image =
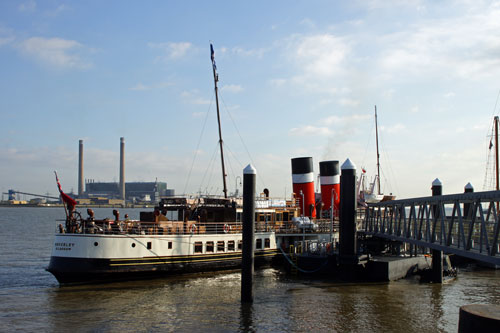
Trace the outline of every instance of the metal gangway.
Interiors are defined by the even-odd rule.
[[[377,237],[398,241],[469,258],[500,268],[499,222],[499,214],[500,190],[483,192],[436,196],[397,200],[368,204],[358,232]]]

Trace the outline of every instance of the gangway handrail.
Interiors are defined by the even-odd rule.
[[[499,220],[498,204],[500,200],[500,191],[486,191],[484,192],[466,193],[395,200],[368,204],[365,210],[365,217],[362,222],[360,232],[378,237],[400,241],[459,255],[477,260],[500,267]]]

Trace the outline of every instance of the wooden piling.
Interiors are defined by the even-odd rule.
[[[438,250],[432,250],[432,282],[439,283],[443,283],[443,252]],[[442,196],[442,183],[437,177],[433,182],[431,187],[432,191],[432,196]],[[434,213],[434,218],[440,218],[440,214],[441,214],[439,206],[433,207]]]
[[[241,287],[241,303],[253,303],[253,286],[254,264],[254,237],[255,199],[256,177],[256,170],[250,163],[243,171],[243,208],[242,253],[242,264]]]
[[[340,185],[340,228],[339,251],[341,262],[349,263],[350,261],[357,262],[356,222],[356,211],[357,207],[356,188],[356,167],[348,158],[343,164],[341,168]]]

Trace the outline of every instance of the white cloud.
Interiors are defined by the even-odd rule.
[[[192,90],[194,91],[183,91],[181,94],[181,98],[188,103],[198,105],[208,105],[212,103],[212,101],[208,99],[203,98],[199,96],[199,92],[196,90]]]
[[[382,95],[384,96],[383,97],[387,98],[388,99],[392,99],[393,96],[395,92],[395,89],[392,88],[385,90]]]
[[[360,5],[367,8],[371,10],[378,9],[391,9],[395,7],[403,7],[414,8],[419,11],[424,11],[426,8],[423,0],[394,0],[390,1],[380,0],[362,0],[364,1],[359,1]]]
[[[355,123],[364,121],[372,118],[372,115],[364,114],[352,114],[354,115],[345,116],[339,117],[341,116],[330,116],[322,120],[321,123],[323,123],[329,125],[340,125],[348,123]]]
[[[498,55],[500,51],[500,8],[493,5],[476,13],[470,10],[465,14],[457,17],[423,21],[405,30],[385,36],[379,41],[391,46],[381,57],[380,64],[387,70],[393,73],[408,73],[417,76],[424,76],[433,75],[474,79],[485,76],[492,76],[500,74],[500,59]]]
[[[316,26],[315,22],[312,20],[308,18],[305,18],[301,20],[300,23],[302,25],[309,28],[315,28]]]
[[[167,82],[163,82],[155,84],[148,85],[144,85],[141,81],[134,86],[129,88],[129,90],[134,91],[146,91],[160,89],[168,87],[173,85],[173,83]]]
[[[360,103],[360,101],[359,100],[355,100],[346,98],[342,98],[339,100],[339,104],[343,106],[353,107],[357,107]]]
[[[449,92],[445,94],[444,97],[447,98],[451,98],[455,97],[455,93],[451,92]]]
[[[160,60],[174,60],[179,59],[187,55],[188,51],[190,51],[193,47],[190,42],[169,42],[165,43],[148,43],[148,47],[155,49],[160,49],[166,54],[157,58]]]
[[[271,79],[269,80],[269,84],[276,87],[280,87],[286,84],[287,80],[282,78],[277,78],[275,79]]]
[[[241,47],[235,47],[231,49],[232,53],[233,53],[240,56],[251,57],[262,58],[265,52],[266,52],[265,49],[262,48],[258,49],[245,49]]]
[[[69,9],[68,5],[62,4],[60,5],[54,9],[47,10],[45,13],[45,15],[52,17],[58,16],[61,13]]]
[[[351,49],[347,42],[343,38],[330,34],[320,34],[308,36],[296,36],[292,38],[289,48],[293,50],[292,57],[297,67],[301,72],[301,76],[312,76],[316,78],[329,78],[342,72],[342,67]]]
[[[326,127],[319,127],[308,125],[298,128],[294,128],[290,129],[289,134],[289,135],[294,136],[310,136],[314,135],[321,136],[326,136],[331,134],[331,131]]]
[[[243,89],[240,85],[225,85],[220,88],[224,91],[225,91],[233,93],[238,93],[244,90]]]
[[[53,38],[33,37],[21,42],[18,46],[22,53],[42,63],[53,67],[62,68],[72,68],[85,69],[91,67],[92,64],[82,59],[78,52],[83,49],[83,45],[73,40],[67,40],[59,38]]]
[[[18,7],[18,10],[22,12],[32,12],[36,10],[36,2],[32,0],[21,3]]]
[[[12,43],[10,42],[14,41],[14,37],[8,36],[6,37],[0,37],[0,47],[7,44]]]
[[[129,90],[136,91],[141,91],[150,90],[151,88],[141,83],[139,83],[134,86],[130,88],[129,89]]]
[[[381,126],[380,129],[382,131],[390,133],[397,133],[406,130],[406,126],[402,124],[399,123],[389,127],[385,126]]]

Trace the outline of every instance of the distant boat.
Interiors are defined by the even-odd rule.
[[[362,173],[358,181],[357,189],[358,197],[358,202],[363,205],[367,203],[377,203],[377,202],[393,200],[397,197],[391,194],[387,195],[384,195],[381,190],[380,181],[380,159],[378,137],[377,109],[375,105],[375,119],[376,141],[377,163],[377,173],[374,178],[372,182],[367,186],[366,181],[366,172],[364,168],[362,169]]]
[[[493,120],[493,124],[491,132],[489,145],[488,150],[489,150],[488,157],[486,165],[486,170],[483,188],[483,190],[491,190],[493,189],[498,191],[500,188],[499,165],[499,148],[498,139],[499,117],[495,116]]]

